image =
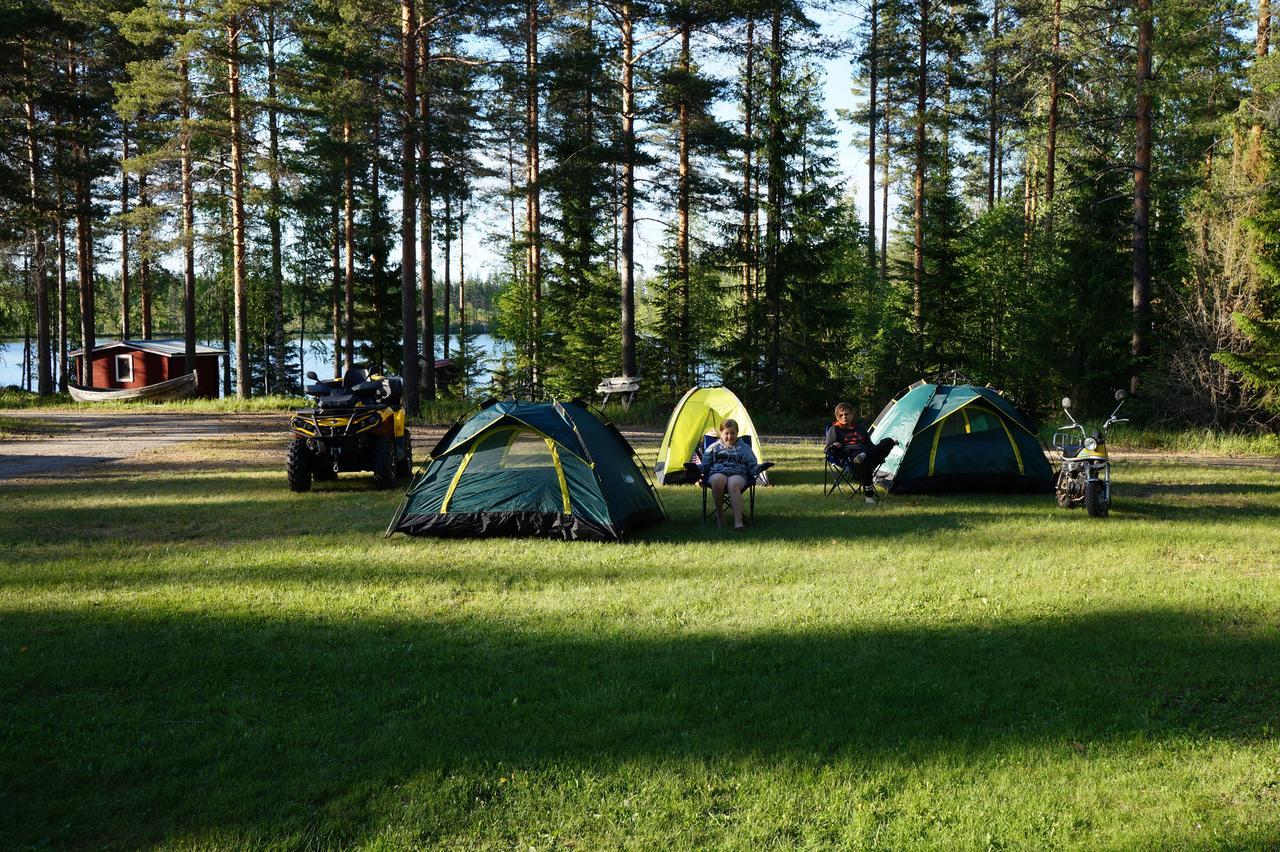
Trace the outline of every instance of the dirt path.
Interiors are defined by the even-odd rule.
[[[148,450],[189,442],[234,436],[283,442],[287,436],[286,417],[283,413],[252,414],[110,413],[29,409],[0,411],[1,416],[33,422],[33,433],[0,439],[0,480],[52,474],[65,470],[130,458]],[[1262,468],[1280,471],[1280,458],[1240,457],[1119,450],[1111,452],[1114,460],[1197,464],[1206,466]],[[415,445],[424,456],[444,432],[443,426],[415,427]],[[657,443],[661,437],[661,430],[625,427],[622,434],[634,443]],[[763,436],[764,442],[813,443],[816,453],[817,441],[804,436]],[[54,424],[48,435],[39,433],[44,424]]]
[[[32,433],[0,439],[0,480],[54,473],[67,469],[130,458],[144,451],[181,443],[231,436],[254,436],[268,439],[285,437],[285,418],[277,413],[267,415],[128,413],[98,413],[75,411],[15,410],[0,412],[6,417],[32,421],[35,426]],[[52,423],[57,427],[48,434],[39,434],[39,427]]]

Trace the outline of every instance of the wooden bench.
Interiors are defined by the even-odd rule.
[[[607,405],[611,396],[619,396],[624,410],[628,409],[640,387],[640,377],[612,377],[603,379],[596,388],[596,392],[601,395],[602,407]]]

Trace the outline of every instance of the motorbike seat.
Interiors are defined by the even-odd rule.
[[[343,376],[342,385],[343,389],[349,391],[356,385],[364,382],[368,380],[368,373],[365,369],[353,366],[347,369]]]

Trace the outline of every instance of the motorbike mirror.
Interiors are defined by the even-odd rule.
[[[1128,395],[1126,391],[1122,389],[1120,389],[1115,392],[1115,399],[1118,401],[1123,401]]]
[[[1065,409],[1069,409],[1072,405],[1072,401],[1070,397],[1064,397],[1062,400],[1062,407]]]
[[[306,371],[306,378],[310,379],[314,381],[318,381],[318,377],[315,371]]]

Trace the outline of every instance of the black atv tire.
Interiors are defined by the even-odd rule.
[[[396,479],[396,468],[394,440],[384,436],[376,435],[370,437],[369,444],[371,455],[375,489],[384,490],[394,486]]]
[[[412,442],[410,432],[406,430],[404,436],[404,457],[396,463],[396,472],[397,478],[402,479],[410,477],[413,470],[412,447]]]
[[[290,490],[300,494],[310,491],[312,484],[312,474],[310,454],[305,439],[296,438],[291,441],[287,451],[286,462],[287,479]]]
[[[1090,480],[1085,483],[1084,496],[1084,505],[1089,516],[1097,518],[1107,517],[1109,510],[1109,504],[1104,498],[1104,484],[1099,480]]]

